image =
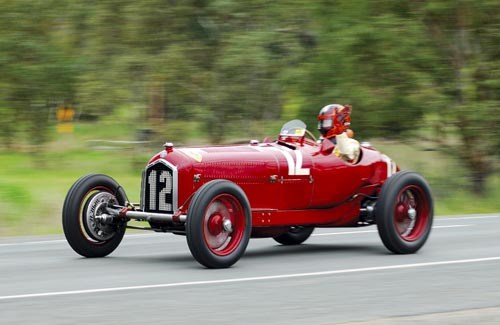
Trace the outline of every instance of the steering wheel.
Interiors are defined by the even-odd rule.
[[[317,143],[317,139],[316,138],[310,131],[306,129],[305,132],[305,136],[306,134],[308,138],[314,141],[314,143]]]

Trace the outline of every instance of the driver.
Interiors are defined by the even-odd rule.
[[[323,138],[332,141],[335,145],[334,154],[345,161],[352,163],[356,163],[358,161],[360,154],[360,146],[359,142],[352,138],[353,131],[348,128],[350,124],[352,107],[349,105],[331,104],[323,107],[320,111],[318,117],[318,129],[322,135]]]

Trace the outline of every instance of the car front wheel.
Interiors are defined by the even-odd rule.
[[[186,237],[189,248],[194,258],[201,264],[209,268],[226,268],[236,263],[245,251],[249,241],[251,229],[251,218],[250,207],[247,197],[241,188],[233,182],[222,180],[214,180],[203,185],[195,194],[189,206],[186,223]]]
[[[76,181],[74,185],[69,190],[63,206],[62,217],[63,228],[66,239],[75,252],[85,257],[103,257],[113,252],[120,243],[124,235],[126,228],[126,222],[106,223],[102,222],[97,216],[107,213],[106,208],[108,204],[114,204],[125,205],[126,196],[123,190],[115,180],[108,176],[99,174],[92,174],[83,177]]]

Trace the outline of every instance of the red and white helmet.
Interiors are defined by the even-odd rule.
[[[351,119],[350,115],[353,108],[349,105],[331,104],[323,107],[320,111],[318,117],[318,129],[324,138],[329,138],[345,132],[348,128],[350,124]]]

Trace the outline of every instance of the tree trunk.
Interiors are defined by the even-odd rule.
[[[155,125],[159,123],[163,122],[165,113],[165,106],[164,85],[162,82],[152,82],[149,90],[150,94],[149,99],[149,112],[148,117],[151,123],[151,124]]]
[[[479,171],[476,171],[472,173],[472,191],[476,194],[480,196],[481,196],[485,195],[486,191],[486,181],[487,175]]]

